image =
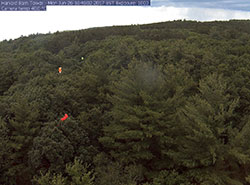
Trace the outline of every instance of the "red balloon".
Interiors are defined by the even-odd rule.
[[[65,115],[62,119],[61,117],[61,121],[63,121],[67,119],[68,117],[68,115],[66,113]]]

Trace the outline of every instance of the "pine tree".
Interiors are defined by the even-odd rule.
[[[0,120],[0,149],[1,147],[0,154],[0,184],[4,184],[7,182],[9,182],[9,184],[15,183],[12,179],[11,181],[11,176],[8,176],[8,169],[11,168],[11,158],[8,156],[12,154],[10,138],[8,135],[9,135],[9,130],[6,123],[1,119]]]
[[[175,125],[176,114],[176,110],[184,104],[185,100],[183,96],[184,91],[188,90],[192,83],[183,71],[176,69],[171,65],[166,65],[165,68],[148,63],[143,63],[135,61],[128,65],[128,70],[124,69],[121,74],[121,78],[116,82],[115,82],[112,90],[114,95],[110,96],[110,100],[113,104],[113,108],[111,111],[112,120],[108,126],[104,128],[104,137],[100,138],[100,142],[109,150],[112,157],[117,160],[126,165],[131,164],[141,164],[149,171],[153,170],[158,170],[173,166],[167,152],[173,147],[173,143],[174,135],[178,133],[178,129]]]
[[[21,97],[17,97],[17,102],[11,104],[9,112],[14,116],[8,120],[9,124],[8,123],[9,135],[9,145],[11,149],[11,153],[9,154],[9,158],[11,162],[11,165],[7,172],[7,176],[10,176],[14,180],[15,180],[17,184],[22,184],[24,183],[29,184],[29,181],[32,175],[32,171],[29,167],[28,162],[28,153],[32,145],[33,139],[35,134],[37,133],[38,127],[36,120],[38,113],[36,110],[33,110],[32,105],[28,103],[27,98]]]
[[[179,172],[184,174],[198,183],[219,184],[241,184],[240,180],[234,179],[233,175],[237,169],[237,165],[238,161],[235,158],[234,137],[238,133],[232,126],[234,121],[235,113],[235,109],[238,104],[238,99],[232,98],[228,92],[230,88],[226,80],[221,75],[211,74],[199,82],[199,89],[200,93],[192,97],[183,109],[179,110],[179,124],[183,134],[176,139],[176,143],[178,147],[177,150],[172,153],[172,157],[178,167]]]
[[[49,171],[46,173],[45,174],[41,173],[41,176],[36,176],[33,178],[34,182],[38,183],[40,185],[93,185],[95,176],[94,177],[93,171],[88,171],[88,166],[82,163],[82,161],[75,159],[73,163],[72,164],[70,163],[66,164],[65,170],[65,174],[67,175],[63,175],[60,173],[53,173],[50,171]]]

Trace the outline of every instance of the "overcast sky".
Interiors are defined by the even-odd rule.
[[[48,6],[47,11],[37,12],[12,12],[0,11],[0,41],[6,39],[14,39],[19,37],[22,35],[26,36],[30,34],[40,33],[44,33],[68,30],[76,30],[94,27],[120,25],[141,24],[158,22],[181,19],[203,21],[205,21],[239,19],[250,19],[250,0],[151,0],[151,6],[143,7],[100,6]]]
[[[246,11],[250,11],[250,0],[153,0],[152,5],[155,6],[160,6],[165,5],[165,6],[184,7],[192,7],[205,8],[222,9],[235,10]]]

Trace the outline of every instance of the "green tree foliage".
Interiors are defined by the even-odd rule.
[[[38,183],[40,185],[66,185],[66,179],[60,174],[52,174],[49,172],[45,173],[47,174],[40,176],[42,177],[37,178],[36,177],[34,181]]]
[[[1,61],[0,59],[0,64],[2,67],[0,69],[0,79],[5,79],[0,81],[0,95],[3,95],[4,91],[5,92],[12,86],[16,79],[16,74],[15,70],[16,70],[11,61],[11,59],[5,61]]]
[[[143,179],[143,167],[140,165],[133,165],[125,166],[116,161],[116,162],[112,161],[105,153],[99,153],[94,159],[95,170],[96,176],[96,184],[100,185],[104,185],[108,184],[113,185],[117,184],[118,185],[135,185],[140,183]]]
[[[63,173],[66,164],[70,162],[76,157],[80,158],[84,162],[91,163],[92,157],[95,153],[95,149],[91,145],[86,133],[77,122],[69,118],[69,119],[63,122],[55,121],[57,122],[49,122],[42,128],[39,136],[35,137],[33,142],[33,146],[29,153],[29,163],[31,167],[37,171],[45,171],[49,168],[51,172]]]
[[[71,177],[71,180],[70,185],[93,185],[94,183],[94,178],[93,171],[87,171],[88,167],[89,166],[84,166],[80,160],[75,159],[73,164],[70,164],[66,165],[66,170],[65,170],[67,174]]]
[[[5,184],[7,181],[9,184],[13,184],[15,182],[9,178],[8,173],[8,169],[11,168],[11,159],[8,155],[12,153],[11,143],[9,135],[9,130],[6,123],[1,119],[0,120],[0,145],[1,149],[0,156],[0,182],[1,184]]]
[[[238,161],[234,158],[243,155],[237,150],[233,149],[234,138],[237,133],[233,126],[234,125],[235,109],[238,104],[238,98],[233,98],[229,93],[229,88],[226,80],[220,75],[212,74],[199,81],[199,89],[200,93],[192,97],[182,109],[179,114],[180,123],[183,134],[176,141],[178,144],[178,148],[176,153],[174,152],[172,157],[175,161],[175,164],[179,164],[180,170],[185,172],[194,171],[194,175],[192,178],[199,182],[214,184],[237,184],[235,180],[231,179],[231,174],[233,177],[234,170],[239,170],[237,166]]]
[[[111,111],[112,121],[107,127],[104,127],[105,136],[99,139],[100,141],[105,147],[110,148],[110,153],[112,157],[124,164],[142,164],[146,169],[150,169],[153,171],[163,169],[173,165],[167,153],[173,147],[173,140],[178,131],[175,121],[176,121],[176,110],[180,108],[185,102],[185,99],[182,94],[191,87],[192,81],[187,76],[184,71],[175,69],[171,64],[162,68],[149,63],[133,62],[129,65],[128,70],[123,70],[121,74],[121,79],[114,83],[113,91],[114,95],[110,97],[113,107]]]
[[[155,177],[152,184],[155,185],[177,185],[175,184],[184,185],[188,185],[192,184],[188,181],[191,181],[186,177],[174,170],[163,170],[163,172],[162,170],[156,178]]]
[[[94,175],[92,171],[87,171],[88,167],[81,162],[80,160],[76,159],[75,159],[73,164],[70,163],[66,164],[66,168],[65,171],[67,175],[65,178],[62,174],[51,173],[50,171],[45,174],[41,174],[41,176],[37,177],[34,178],[34,181],[40,185],[93,185],[94,183]]]
[[[21,185],[35,184],[32,180],[36,175],[39,184],[89,184],[98,185],[173,184],[202,184],[207,185],[246,184],[250,182],[249,124],[250,102],[250,22],[237,20],[208,22],[184,21],[179,20],[153,24],[105,27],[74,31],[57,32],[53,34],[36,34],[0,42],[0,184]],[[70,116],[66,121],[60,121],[66,112]],[[62,67],[62,73],[58,73],[58,66]],[[89,164],[88,169],[84,164]]]
[[[36,110],[32,111],[32,105],[29,104],[26,99],[19,97],[16,103],[12,103],[9,110],[14,117],[8,120],[9,140],[9,145],[11,152],[7,157],[10,161],[11,165],[6,172],[10,178],[16,179],[16,183],[29,183],[29,180],[32,176],[32,172],[28,165],[28,158],[27,154],[31,147],[33,140],[34,136],[37,132],[38,126],[36,120],[38,113]]]

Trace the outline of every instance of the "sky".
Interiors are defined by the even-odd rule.
[[[250,19],[250,0],[151,0],[151,6],[47,6],[47,11],[37,11],[33,12],[25,11],[21,12],[9,11],[0,11],[0,41],[4,40],[15,39],[21,36],[27,36],[31,34],[44,33],[53,33],[57,31],[62,31],[77,30],[96,27],[119,25],[144,24],[176,20],[184,19],[188,20],[205,21],[239,19],[241,20]]]
[[[250,11],[250,0],[156,0],[152,2],[153,7],[154,6],[160,6],[164,5],[167,6],[182,7],[186,7],[191,8],[189,7],[205,8],[222,9],[233,10],[246,11]]]

